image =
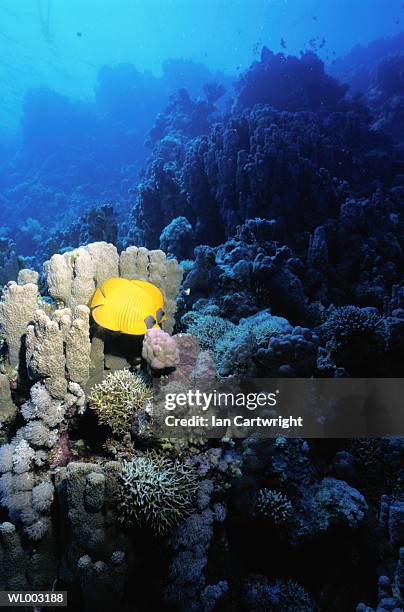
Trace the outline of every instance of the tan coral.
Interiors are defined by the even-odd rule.
[[[89,377],[90,359],[89,318],[90,311],[86,305],[77,306],[72,316],[71,309],[60,309],[55,311],[51,318],[39,309],[35,314],[33,325],[28,325],[26,342],[28,371],[32,378],[44,378],[46,387],[51,395],[56,398],[63,398],[67,391],[67,384],[68,380],[85,385]]]
[[[36,271],[29,269],[21,269],[18,274],[17,283],[20,285],[24,285],[30,283],[37,284],[38,286],[39,278],[39,273]]]
[[[26,349],[26,358],[29,375],[33,378],[44,378],[46,387],[50,394],[56,398],[63,398],[67,390],[67,383],[65,379],[65,372],[64,339],[57,321],[50,319],[42,310],[37,310],[34,319],[33,324],[28,326],[27,330]]]
[[[38,288],[36,284],[30,283],[21,286],[12,281],[4,290],[0,304],[0,326],[8,347],[8,357],[11,365],[18,368],[22,341],[27,329],[27,325],[33,317],[38,305]]]
[[[95,290],[95,280],[94,282],[95,271],[94,264],[90,254],[87,249],[83,247],[79,248],[71,252],[64,253],[63,255],[57,254],[53,255],[50,260],[44,263],[44,269],[46,276],[50,295],[56,300],[63,303],[66,307],[73,308],[80,304],[88,304]]]
[[[115,277],[119,274],[117,249],[114,245],[103,242],[96,242],[63,254],[56,254],[44,263],[44,270],[46,275],[49,293],[56,300],[73,309],[78,305],[88,305],[97,286],[101,285],[107,278]]]
[[[119,256],[116,247],[112,244],[104,242],[98,242],[96,243],[92,243],[85,247],[88,251],[91,257],[94,267],[94,279],[97,287],[101,286],[103,282],[109,278],[119,277]]]
[[[0,423],[4,424],[11,421],[16,415],[17,409],[12,400],[10,388],[10,382],[8,378],[5,374],[0,373]]]
[[[90,340],[89,321],[90,311],[88,307],[84,305],[80,305],[75,308],[68,334],[66,338],[66,366],[70,380],[84,385],[88,381],[90,370],[90,355],[91,347]]]
[[[124,278],[133,279],[147,280],[160,288],[164,294],[167,320],[164,324],[164,330],[171,332],[174,325],[174,316],[176,309],[176,299],[182,279],[183,272],[175,259],[168,259],[162,250],[149,250],[144,247],[131,246],[121,253],[119,258],[116,246],[103,242],[96,242],[64,254],[55,254],[44,265],[44,270],[46,275],[49,293],[53,298],[69,308],[74,308],[78,305],[88,305],[96,287],[101,285],[106,279],[120,276]]]
[[[143,280],[148,280],[149,251],[144,247],[130,246],[121,253],[119,262],[120,276],[124,278],[128,278],[130,280],[136,279]]]

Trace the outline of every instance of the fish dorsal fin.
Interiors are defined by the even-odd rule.
[[[162,293],[160,289],[155,285],[147,281],[135,279],[131,281],[132,284],[144,290],[151,297],[156,307],[156,311],[159,308],[163,308],[164,302],[164,298]]]
[[[155,309],[154,313],[156,319],[164,322],[167,318],[164,313],[161,317],[157,316],[158,311],[164,312],[164,297],[162,291],[155,285],[147,281],[135,279],[130,282],[134,285],[141,288],[149,294],[153,302]]]
[[[106,300],[105,296],[99,288],[97,288],[94,294],[92,299],[91,306],[92,309],[96,308],[105,304]]]
[[[131,282],[127,279],[123,278],[110,278],[102,284],[101,290],[107,299],[122,299],[129,293],[133,290]]]

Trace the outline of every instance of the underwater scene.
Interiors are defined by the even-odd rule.
[[[404,2],[395,0],[0,0],[0,608],[141,612],[400,612],[404,607]]]

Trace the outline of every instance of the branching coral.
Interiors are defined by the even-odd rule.
[[[284,494],[279,491],[263,488],[258,491],[255,504],[256,511],[258,515],[268,518],[275,524],[278,525],[286,522],[291,516],[293,509],[292,505],[288,498]]]
[[[157,534],[162,534],[182,520],[191,512],[197,491],[197,476],[192,468],[179,461],[173,461],[154,451],[135,457],[131,462],[123,462],[119,498],[120,521],[132,524],[143,524],[149,526]]]
[[[337,366],[345,366],[350,374],[360,373],[362,364],[369,365],[386,347],[386,340],[387,334],[383,320],[374,308],[360,308],[356,306],[349,305],[334,309],[327,321],[320,327],[320,332],[326,343],[326,347]]]
[[[262,311],[253,316],[241,319],[237,326],[233,325],[223,337],[219,338],[215,347],[215,358],[217,363],[220,364],[225,354],[237,338],[247,333],[253,336],[254,343],[258,348],[266,346],[271,337],[276,336],[280,333],[285,331],[289,331],[291,327],[286,319],[272,315],[267,311]]]
[[[132,418],[136,412],[145,407],[146,403],[151,400],[152,394],[151,390],[140,375],[131,373],[130,371],[125,369],[112,372],[99,384],[95,385],[91,390],[88,397],[90,406],[98,415],[99,422],[109,426],[115,435],[123,435],[129,430]]]
[[[265,576],[257,575],[253,575],[247,580],[245,586],[245,601],[246,609],[252,612],[259,612],[266,610],[273,612],[312,612],[315,608],[308,594],[303,587],[293,580],[277,580],[271,584]]]
[[[374,309],[361,308],[349,305],[335,309],[322,328],[322,332],[325,337],[332,339],[337,345],[342,343],[346,344],[355,337],[366,335],[378,337],[383,333],[383,321]]]
[[[203,351],[204,350],[214,350],[218,341],[235,328],[234,324],[229,321],[218,316],[206,314],[201,314],[194,312],[190,312],[182,318],[182,322],[186,325],[187,332],[196,336]]]

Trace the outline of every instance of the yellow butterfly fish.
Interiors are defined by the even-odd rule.
[[[166,318],[164,311],[164,299],[160,289],[148,281],[140,280],[130,280],[123,278],[109,278],[95,292],[91,303],[92,315],[98,325],[110,330],[132,335],[144,335],[148,329],[159,326]]]

